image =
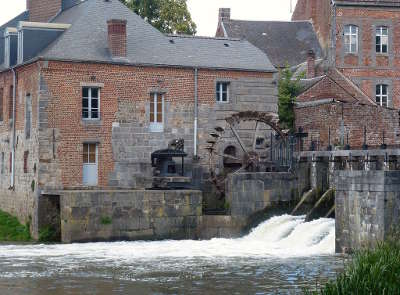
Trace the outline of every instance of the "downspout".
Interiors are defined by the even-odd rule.
[[[13,75],[13,104],[12,131],[12,153],[11,174],[11,182],[10,189],[14,189],[15,183],[15,161],[16,131],[16,87],[16,73],[14,68],[11,68]]]
[[[194,106],[194,157],[195,159],[198,158],[198,70],[196,67],[194,70],[194,76],[195,82],[194,80],[195,85],[194,94],[195,94],[194,101],[195,99]]]

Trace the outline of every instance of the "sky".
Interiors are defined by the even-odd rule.
[[[215,35],[218,19],[218,9],[222,7],[231,8],[231,16],[233,19],[254,20],[290,20],[291,15],[290,10],[290,0],[187,0],[189,10],[191,13],[193,19],[197,25],[198,31],[197,35],[206,36],[211,36]],[[26,0],[0,0],[0,24],[4,23],[25,10]],[[292,0],[293,8],[298,0]]]

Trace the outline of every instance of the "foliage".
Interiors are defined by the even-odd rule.
[[[21,224],[16,217],[11,216],[11,215],[0,210],[0,241],[21,242],[31,241],[30,230],[30,225],[29,221],[25,226]]]
[[[52,227],[50,226],[46,226],[39,231],[39,241],[44,243],[51,242],[55,242],[59,241],[56,230]]]
[[[280,125],[282,129],[288,129],[293,130],[295,117],[294,112],[294,105],[296,96],[300,94],[302,88],[299,81],[302,77],[302,75],[295,79],[293,79],[293,74],[288,65],[287,67],[280,72],[280,76],[278,86],[278,103],[279,109],[278,111],[279,115]]]
[[[376,249],[360,251],[354,256],[352,261],[343,273],[339,275],[336,281],[327,284],[324,289],[318,292],[308,293],[307,294],[335,295],[354,294],[362,295],[379,294],[400,294],[400,244],[398,240],[379,244]]]
[[[143,18],[160,31],[164,33],[173,34],[183,34],[192,35],[196,34],[196,25],[193,21],[187,6],[186,0],[120,0],[132,10]]]
[[[109,217],[102,217],[101,220],[101,224],[106,225],[108,225],[112,223],[112,219]]]

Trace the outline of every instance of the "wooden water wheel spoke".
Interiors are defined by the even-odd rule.
[[[256,148],[257,140],[257,136],[259,128],[259,121],[256,121],[255,132],[254,130],[253,145],[253,150],[257,149]]]
[[[230,130],[231,128],[232,132],[236,138],[240,146],[245,154],[248,154],[248,152],[238,133],[232,125],[230,125]]]

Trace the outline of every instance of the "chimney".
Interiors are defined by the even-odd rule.
[[[229,22],[231,18],[231,9],[229,8],[220,8],[219,11],[219,23],[224,22]]]
[[[34,22],[47,22],[50,20],[59,13],[62,9],[62,0],[26,0],[26,6],[28,11],[29,9],[29,21]]]
[[[127,53],[127,38],[126,27],[127,21],[118,19],[112,19],[107,21],[108,27],[108,41],[109,49],[113,57],[126,57]]]
[[[308,52],[307,63],[307,78],[310,79],[315,77],[315,54],[313,50],[309,50]]]

